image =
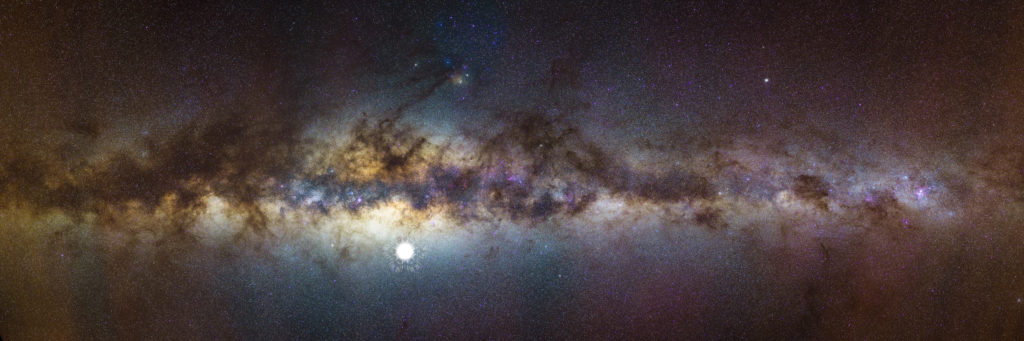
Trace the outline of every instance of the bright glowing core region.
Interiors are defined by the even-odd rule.
[[[395,252],[398,259],[403,261],[407,261],[411,260],[414,255],[415,251],[413,245],[407,242],[401,242],[396,248]]]

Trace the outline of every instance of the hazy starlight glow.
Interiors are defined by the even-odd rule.
[[[0,340],[219,339],[452,339],[597,340],[780,339],[1024,339],[1024,61],[1024,8],[1012,2],[878,1],[777,2],[741,1],[291,1],[262,3],[217,1],[147,3],[90,1],[7,1],[0,5]]]

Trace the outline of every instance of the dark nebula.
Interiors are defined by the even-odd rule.
[[[694,2],[379,2],[183,3],[11,1],[0,5],[0,338],[10,339],[1023,339],[1024,331],[1024,7],[1013,3],[851,1],[822,3]]]

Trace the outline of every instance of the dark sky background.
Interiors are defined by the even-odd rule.
[[[1024,6],[1010,2],[668,2],[285,2],[276,4],[10,1],[0,5],[0,337],[7,339],[628,339],[1024,339],[1024,68]],[[395,251],[403,243],[414,245],[414,257],[402,260]]]

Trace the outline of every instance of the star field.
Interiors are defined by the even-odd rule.
[[[341,2],[309,2],[252,4],[18,2],[0,5],[0,338],[9,339],[1018,339],[1024,335],[1024,116],[1024,7],[1010,3],[850,2],[769,4],[757,2]]]

